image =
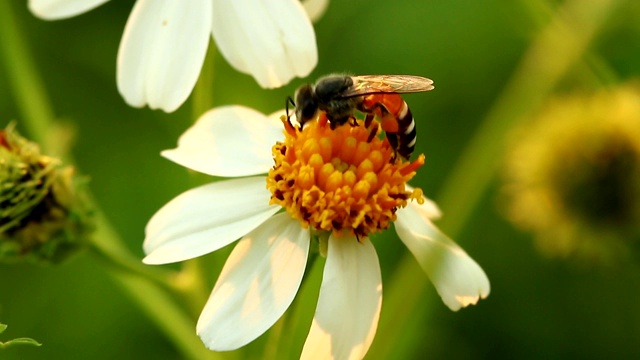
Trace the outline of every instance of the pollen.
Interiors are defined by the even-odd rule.
[[[408,188],[406,184],[424,163],[424,154],[411,162],[396,155],[386,138],[371,133],[381,127],[365,127],[364,122],[360,120],[331,129],[324,113],[320,113],[317,119],[307,122],[302,130],[291,125],[283,115],[281,119],[284,125],[285,140],[277,143],[271,148],[275,164],[267,176],[267,187],[272,194],[270,203],[282,206],[294,218],[300,220],[304,227],[333,233],[334,236],[354,235],[359,239],[388,228],[396,218],[396,211],[412,200],[422,203],[422,190]]]

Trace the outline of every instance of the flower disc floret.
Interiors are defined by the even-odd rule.
[[[351,234],[361,237],[386,229],[396,218],[396,210],[406,206],[408,201],[413,199],[421,203],[423,198],[421,189],[408,190],[405,185],[414,176],[417,169],[424,164],[424,154],[412,162],[396,157],[386,138],[380,138],[375,132],[378,127],[365,127],[360,119],[351,125],[347,124],[333,129],[329,126],[326,116],[322,113],[316,121],[307,122],[302,130],[293,126],[283,117],[285,139],[273,146],[272,151],[275,164],[268,174],[267,185],[272,194],[270,203],[282,206],[295,218],[301,221],[305,228],[310,226],[316,230],[332,232],[336,236]]]

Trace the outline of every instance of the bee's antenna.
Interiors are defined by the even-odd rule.
[[[287,120],[289,124],[292,128],[295,128],[291,122],[290,117],[291,119],[291,115],[289,112],[289,105],[292,105],[295,110],[296,105],[291,96],[287,96],[285,104]]]

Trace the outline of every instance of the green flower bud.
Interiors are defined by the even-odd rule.
[[[11,123],[5,130],[0,130],[0,262],[13,262],[23,260],[38,262],[58,262],[86,244],[88,235],[92,230],[91,215],[80,187],[84,185],[75,175],[72,167],[63,165],[60,160],[40,154],[39,146],[29,141],[19,135]]]
[[[607,263],[632,257],[640,244],[640,88],[632,85],[587,96],[576,96],[555,100],[529,125],[521,129],[514,137],[507,161],[505,190],[509,217],[517,225],[534,233],[537,245],[545,253],[553,256],[570,257],[586,262]]]

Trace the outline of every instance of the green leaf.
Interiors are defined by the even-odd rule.
[[[24,345],[41,346],[42,344],[30,338],[15,338],[17,339],[10,340],[6,342],[4,342],[0,341],[0,349],[4,349],[15,345]],[[5,324],[0,323],[0,334],[4,332],[6,330],[8,326]]]
[[[17,339],[10,340],[6,342],[0,342],[0,349],[8,348],[9,347],[15,345],[24,345],[41,346],[42,344],[30,338],[15,338]]]

